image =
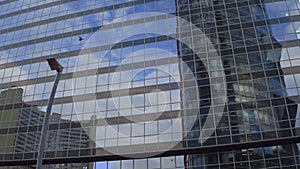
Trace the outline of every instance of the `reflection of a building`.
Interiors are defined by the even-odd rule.
[[[279,62],[281,46],[271,35],[261,2],[256,0],[239,1],[159,0],[111,1],[63,1],[43,2],[27,1],[31,8],[17,5],[23,1],[0,1],[0,9],[8,9],[0,12],[2,28],[0,34],[4,36],[1,42],[0,72],[6,72],[1,79],[1,90],[13,85],[24,89],[23,98],[21,89],[10,89],[1,93],[0,112],[0,166],[25,164],[34,167],[44,112],[31,105],[46,106],[52,75],[43,65],[47,57],[57,57],[66,68],[55,98],[53,108],[57,114],[53,114],[50,122],[47,146],[44,161],[52,164],[94,161],[109,161],[100,169],[130,169],[161,168],[165,169],[202,168],[267,168],[273,166],[277,168],[294,168],[296,156],[294,145],[260,145],[244,148],[237,148],[236,144],[243,145],[252,141],[257,142],[291,136],[297,106],[287,98]],[[203,64],[193,51],[176,40],[176,20],[168,15],[176,13],[175,2],[180,16],[192,22],[206,34],[223,59],[227,85],[228,101],[217,131],[208,139],[202,137],[201,129],[207,118],[207,114],[211,103],[210,80]],[[186,75],[179,67],[177,53],[197,77],[198,93],[188,87],[193,75]],[[159,12],[158,16],[149,16],[134,18],[124,16],[145,11],[150,12]],[[92,168],[90,164],[46,166],[50,168]],[[160,30],[159,34],[143,32],[147,25]],[[131,160],[133,158],[142,157],[155,154],[155,158]],[[196,39],[189,31],[178,35]],[[132,36],[125,39],[119,32],[119,29]],[[88,41],[93,42],[92,37],[96,37],[95,42],[102,42],[88,45]],[[13,22],[15,17],[21,19],[19,23]],[[190,104],[192,109],[180,109]],[[133,103],[120,104],[127,99]],[[38,17],[40,10],[46,16]],[[78,36],[82,36],[84,40],[78,42]],[[200,99],[193,97],[189,94],[199,95]],[[271,6],[278,1],[268,1]],[[193,103],[201,104],[200,110]],[[186,134],[188,140],[181,141]],[[213,147],[215,151],[204,151]],[[210,55],[206,50],[202,55]],[[113,80],[113,76],[122,78]],[[88,135],[96,142],[90,141]],[[124,92],[129,87],[129,93]],[[219,148],[230,147],[225,150]],[[95,36],[96,31],[101,33]]]
[[[0,137],[0,143],[1,147],[0,152],[1,156],[8,160],[13,159],[29,159],[34,157],[39,145],[41,128],[45,112],[41,111],[35,106],[28,105],[22,101],[23,89],[19,88],[17,89],[11,89],[1,92],[0,97],[0,106],[2,107],[0,128],[1,132]],[[83,129],[79,128],[66,127],[58,126],[58,124],[70,124],[73,126],[80,126],[80,123],[62,119],[60,114],[53,113],[51,116],[50,126],[48,134],[48,138],[45,151],[47,157],[55,156],[51,151],[59,150],[62,151],[69,149],[84,149],[89,148],[92,142],[89,138],[88,134]],[[92,167],[92,165],[86,164],[63,164],[61,165],[45,165],[44,168],[75,168]],[[6,131],[8,135],[2,133]],[[28,166],[28,168],[32,168],[34,166]]]
[[[178,1],[178,6],[179,16],[184,18],[191,22],[203,31],[210,40],[222,58],[227,84],[227,88],[228,104],[224,111],[222,119],[218,126],[217,130],[210,139],[206,140],[203,144],[198,143],[201,138],[201,127],[203,127],[209,107],[211,103],[209,89],[210,91],[208,75],[199,58],[184,44],[180,44],[179,51],[182,58],[189,66],[197,79],[200,101],[200,111],[197,122],[193,125],[186,121],[186,129],[190,131],[187,137],[187,147],[194,147],[238,143],[247,143],[247,142],[281,138],[293,136],[293,129],[295,126],[295,118],[297,111],[297,105],[292,101],[286,97],[285,85],[280,64],[281,50],[281,46],[274,38],[268,25],[258,27],[254,26],[256,21],[263,21],[267,19],[264,9],[264,5],[254,1],[249,1],[250,4],[238,3],[231,8],[225,6],[223,1],[201,1],[192,0],[188,1]],[[203,168],[206,166],[216,166],[224,164],[222,168],[266,168],[272,166],[287,165],[291,164],[294,159],[280,159],[279,156],[292,156],[296,145],[280,145],[276,146],[268,146],[261,148],[255,148],[242,149],[226,153],[215,153],[196,155],[189,155],[186,159],[187,166],[195,168]],[[238,165],[229,165],[233,162],[237,162]],[[255,161],[249,165],[249,160]],[[188,31],[181,28],[181,32]],[[184,96],[184,100],[190,96]]]

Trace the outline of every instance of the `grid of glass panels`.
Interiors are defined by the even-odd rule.
[[[28,165],[34,165],[36,159],[42,124],[55,75],[48,67],[46,59],[54,56],[65,67],[55,96],[46,146],[45,160],[62,159],[70,160],[76,158],[83,163],[72,168],[220,168],[296,168],[299,163],[297,143],[299,139],[299,117],[298,113],[299,91],[299,55],[300,21],[299,12],[300,2],[296,0],[280,1],[262,0],[233,1],[161,0],[117,0],[85,1],[81,0],[40,1],[17,0],[0,2],[0,165],[17,165],[14,161],[28,161]],[[224,74],[226,95],[220,96],[227,101],[222,111],[210,112],[216,106],[212,89],[213,81],[211,68],[216,67],[210,46],[222,62],[218,69]],[[197,39],[201,36],[198,31],[205,35],[206,47]],[[89,156],[96,161],[110,160],[108,162],[86,163]],[[144,158],[139,160],[111,161],[126,158]],[[180,25],[182,19],[188,25]],[[192,45],[187,44],[185,40],[189,41]],[[49,168],[60,166],[50,165]],[[207,125],[208,120],[212,125]]]

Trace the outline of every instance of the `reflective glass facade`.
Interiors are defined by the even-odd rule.
[[[0,168],[33,168],[36,162],[42,125],[56,72],[49,69],[46,59],[56,57],[64,68],[53,103],[44,157],[45,168],[120,169],[236,169],[281,168],[292,169],[300,168],[298,143],[300,139],[299,131],[300,117],[298,112],[300,77],[300,2],[296,0],[281,1],[277,0],[202,0],[108,0],[92,1],[76,0],[45,1],[29,0],[1,0],[0,6]]]

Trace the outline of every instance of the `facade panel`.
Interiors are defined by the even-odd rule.
[[[53,104],[44,157],[45,168],[98,168],[111,169],[174,168],[179,169],[234,168],[239,169],[252,168],[299,168],[299,157],[297,144],[299,140],[299,117],[297,113],[299,98],[299,52],[300,4],[297,0],[280,1],[260,0],[227,1],[171,0],[154,0],[76,1],[72,0],[54,1],[5,0],[0,2],[0,154],[0,165],[4,168],[31,168],[35,165],[43,120],[55,75],[48,67],[46,59],[54,56],[64,67],[63,72]]]

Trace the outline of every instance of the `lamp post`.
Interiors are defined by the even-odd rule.
[[[58,84],[59,80],[60,80],[61,74],[63,70],[63,66],[61,66],[57,60],[58,59],[52,58],[48,58],[47,61],[51,69],[52,70],[56,70],[57,72],[52,90],[49,98],[46,112],[44,117],[41,134],[40,142],[39,147],[37,160],[36,169],[42,169],[42,165],[43,159],[44,149],[46,144],[48,127],[49,122],[49,118],[51,113],[52,106],[54,98]]]

